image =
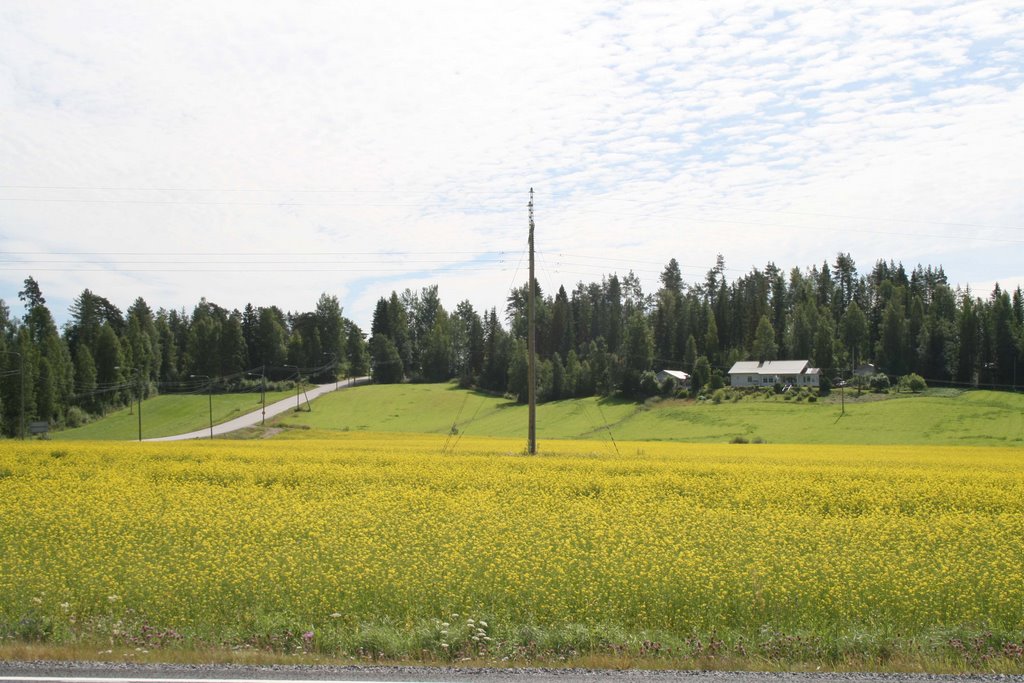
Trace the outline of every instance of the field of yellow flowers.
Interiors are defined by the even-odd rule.
[[[545,442],[539,457],[523,456],[521,442],[464,438],[453,453],[435,436],[357,434],[332,442],[4,443],[0,449],[0,639],[54,642],[111,642],[139,648],[213,646],[436,660],[466,657],[526,658],[545,653],[629,652],[650,657],[752,655],[768,658],[838,661],[850,656],[885,657],[902,650],[933,652],[979,666],[988,661],[1020,662],[1024,635],[1024,459],[1019,449],[977,448],[642,444],[618,444],[619,453],[593,442]]]

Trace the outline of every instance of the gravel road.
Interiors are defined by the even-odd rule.
[[[78,662],[8,662],[0,662],[0,682],[25,681],[26,677],[72,682],[83,678],[154,682],[151,679],[212,679],[220,681],[268,680],[281,681],[413,681],[433,683],[472,681],[480,683],[654,683],[681,681],[688,683],[962,683],[975,682],[1024,683],[1024,676],[992,675],[961,675],[842,673],[763,673],[729,672],[556,669],[528,669],[356,666],[279,666],[257,667],[230,665],[149,665]]]
[[[213,436],[226,434],[244,428],[257,425],[262,421],[264,415],[261,409],[213,426]],[[321,395],[328,392],[368,383],[370,377],[360,377],[343,381],[317,385],[307,389],[300,397],[300,405]],[[265,416],[269,418],[296,408],[296,401],[295,397],[288,397],[266,406]],[[144,441],[171,441],[210,438],[210,427],[183,434],[148,439]]]

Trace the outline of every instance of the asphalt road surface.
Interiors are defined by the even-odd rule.
[[[232,665],[143,665],[76,662],[8,662],[0,662],[0,683],[200,683],[228,683],[257,680],[300,683],[353,682],[379,681],[384,682],[459,683],[465,682],[488,683],[665,683],[678,681],[686,683],[1024,683],[1024,676],[990,675],[950,675],[839,673],[784,673],[555,669],[524,669],[360,666],[278,666],[256,667]]]
[[[226,434],[240,429],[257,425],[265,418],[262,408],[226,422],[214,425],[212,431],[214,436]],[[343,389],[369,382],[370,377],[359,377],[337,383],[332,383],[316,385],[299,394],[299,401],[300,405],[321,395],[337,389]],[[295,397],[289,397],[266,406],[265,417],[269,418],[295,409],[296,401]],[[210,438],[211,431],[208,427],[198,430],[183,434],[148,439],[144,441],[171,441]]]

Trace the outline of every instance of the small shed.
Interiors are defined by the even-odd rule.
[[[868,363],[862,363],[856,367],[853,371],[854,376],[861,377],[870,377],[880,372],[876,365]]]
[[[678,387],[687,387],[690,383],[690,375],[680,370],[670,370],[664,369],[656,372],[656,379],[659,384],[663,384],[666,380],[670,380]]]

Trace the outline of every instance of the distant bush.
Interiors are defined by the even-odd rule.
[[[831,380],[827,377],[823,376],[819,376],[819,387],[818,391],[820,396],[826,396],[830,393],[832,386]]]
[[[713,392],[712,397],[712,402],[717,405],[722,403],[726,396],[726,392],[723,388],[719,388]]]
[[[927,384],[924,378],[915,373],[910,373],[900,379],[900,386],[904,387],[914,393],[919,393],[927,388]]]
[[[878,373],[870,377],[869,384],[871,390],[877,393],[884,393],[890,389],[890,382],[888,376],[883,373]]]
[[[711,375],[708,382],[708,386],[709,390],[714,391],[723,388],[725,385],[725,381],[720,371],[718,370],[714,370]]]
[[[782,384],[777,382],[773,385],[772,389],[775,394],[781,394],[784,388]]]
[[[654,396],[659,394],[661,388],[657,382],[655,373],[650,371],[646,371],[641,374],[639,386],[640,395],[644,398]]]
[[[68,428],[76,428],[86,424],[91,420],[88,414],[78,406],[71,406],[67,411],[65,417],[65,423]]]
[[[763,437],[757,436],[752,437],[754,438],[749,439],[743,436],[735,436],[730,439],[729,443],[734,444],[746,444],[750,443],[757,444],[763,444],[768,442]]]
[[[817,400],[817,396],[812,394],[807,399],[809,403],[815,403]]]

